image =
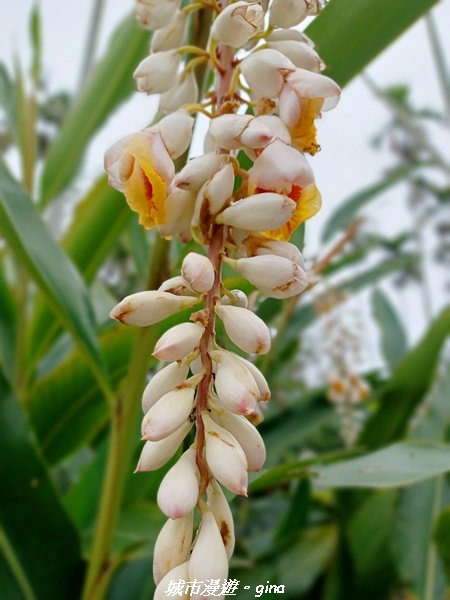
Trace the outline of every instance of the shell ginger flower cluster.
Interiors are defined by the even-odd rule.
[[[143,394],[142,436],[145,441],[137,468],[138,473],[159,469],[182,449],[181,455],[162,480],[156,502],[168,519],[157,539],[154,554],[155,598],[163,598],[171,581],[226,581],[234,543],[233,519],[222,487],[236,495],[247,495],[248,471],[260,471],[265,461],[265,445],[254,424],[261,418],[259,403],[267,402],[271,395],[265,378],[252,361],[224,347],[227,337],[239,350],[254,357],[269,352],[272,337],[266,324],[251,309],[243,291],[226,289],[222,281],[222,264],[228,265],[266,297],[284,299],[300,294],[309,284],[300,251],[289,240],[296,228],[319,210],[322,201],[305,154],[318,152],[315,120],[338,103],[340,91],[336,83],[321,73],[324,66],[309,38],[293,28],[306,17],[318,13],[322,3],[304,0],[272,0],[266,13],[262,2],[203,0],[191,2],[139,0],[137,10],[138,22],[154,31],[149,55],[139,64],[134,74],[139,92],[159,95],[159,111],[166,115],[154,125],[122,139],[106,152],[105,165],[111,185],[124,193],[127,202],[145,228],[156,228],[163,237],[197,242],[199,251],[186,254],[178,275],[162,283],[158,290],[141,291],[124,298],[111,312],[111,317],[126,325],[148,327],[185,309],[193,309],[189,319],[167,330],[156,343],[153,357],[166,363],[150,380]],[[195,116],[201,113],[210,119],[202,155],[199,151],[177,173],[174,162],[190,148]],[[205,48],[196,47],[186,38],[201,18],[210,28]],[[216,338],[216,322],[222,322],[223,339]],[[198,86],[199,74],[206,71],[205,84]],[[189,590],[184,597],[201,597]],[[200,98],[199,87],[207,88]]]

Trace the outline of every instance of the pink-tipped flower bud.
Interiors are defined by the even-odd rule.
[[[189,580],[188,562],[187,561],[170,570],[160,581],[154,593],[153,600],[166,600],[172,594],[171,589],[173,586],[173,582],[185,582]],[[176,596],[182,600],[187,600],[191,597],[189,593],[183,590]]]
[[[207,489],[207,504],[214,516],[219,529],[228,559],[230,559],[233,553],[235,544],[234,522],[230,508],[225,496],[220,486],[215,479],[212,479]]]
[[[220,533],[217,523],[212,512],[208,511],[202,515],[202,520],[197,538],[194,544],[188,567],[189,579],[191,581],[226,580],[228,575],[228,561],[227,554]],[[191,593],[191,600],[201,600],[205,597],[201,593]]]
[[[205,414],[202,416],[205,428],[206,460],[207,464],[213,475],[219,482],[232,492],[238,495],[247,495],[247,462],[245,454],[236,439],[228,432],[213,421],[209,415]]]
[[[277,50],[289,58],[296,67],[309,70],[309,71],[318,72],[323,68],[323,63],[316,51],[307,43],[303,41],[291,40],[273,40],[268,39],[268,47]]]
[[[273,137],[272,132],[266,124],[257,118],[250,115],[245,115],[225,114],[216,118],[211,121],[209,132],[212,138],[219,147],[230,150],[246,147],[253,148],[261,148],[266,146]]]
[[[264,10],[260,4],[256,2],[238,1],[224,8],[219,14],[212,25],[211,34],[213,38],[226,45],[236,48],[245,45],[250,38],[262,28],[264,21]]]
[[[126,325],[134,325],[142,327],[149,326],[177,313],[186,308],[192,307],[199,303],[199,298],[192,296],[179,296],[162,291],[154,290],[135,293],[126,297],[112,309],[109,316],[114,319]]]
[[[183,261],[181,269],[182,276],[189,286],[195,291],[201,293],[208,292],[213,287],[215,276],[213,265],[209,259],[205,256],[194,252],[190,252],[186,256]]]
[[[187,381],[186,383],[163,395],[149,410],[144,417],[141,430],[143,439],[154,441],[160,440],[168,436],[174,432],[187,421],[192,410],[195,391],[195,386],[190,387]]]
[[[185,381],[189,367],[183,363],[173,362],[154,374],[148,383],[144,391],[142,399],[142,408],[144,413],[147,413],[152,406],[163,396]]]
[[[190,448],[183,454],[177,462],[167,473],[164,477],[158,490],[157,497],[157,502],[159,507],[164,514],[173,519],[177,519],[192,513],[198,501],[199,489],[199,475],[196,463],[196,449]]]
[[[207,180],[212,178],[214,174],[220,170],[228,160],[226,155],[221,155],[214,153],[210,153],[191,159],[181,171],[175,175],[174,184],[178,187],[185,190],[198,191]]]
[[[220,405],[229,410],[235,413],[243,415],[250,414],[254,412],[256,404],[259,399],[259,389],[251,373],[233,354],[219,351],[212,351],[210,355],[213,361],[217,363],[216,375],[214,384]]]
[[[254,250],[255,250],[254,254],[259,255],[274,255],[283,257],[303,267],[304,263],[303,257],[299,249],[293,244],[288,242],[271,240],[263,238],[259,244],[255,246]]]
[[[296,207],[296,203],[288,197],[281,194],[266,192],[268,193],[259,193],[237,201],[226,209],[216,217],[216,222],[250,231],[259,231],[263,230],[276,229],[287,223],[292,216]]]
[[[265,463],[266,453],[264,442],[259,432],[249,420],[242,416],[234,414],[228,411],[224,411],[224,413],[220,415],[218,419],[222,427],[231,433],[236,439],[245,453],[247,459],[248,469],[251,472],[255,471],[259,472]]]
[[[275,298],[287,298],[298,294],[305,290],[308,284],[308,280],[305,272],[300,265],[284,257],[267,254],[248,258],[244,258],[236,260],[226,259],[227,263],[240,273],[267,296]]]
[[[290,60],[281,53],[272,49],[264,49],[253,52],[240,63],[240,69],[253,93],[258,97],[275,98],[280,94],[284,83],[284,75],[288,72],[294,72],[296,67]]]
[[[242,357],[235,355],[237,359],[245,365],[252,375],[258,387],[259,391],[259,401],[266,402],[270,400],[271,394],[267,381],[261,371],[250,361]]]
[[[173,327],[168,330],[161,336],[156,344],[153,355],[160,360],[174,361],[178,361],[190,354],[197,348],[204,331],[204,327],[196,323],[183,323]]]
[[[235,289],[230,291],[229,295],[224,295],[221,299],[221,303],[225,305],[233,305],[238,306],[244,308],[248,308],[248,297],[243,291],[238,289]]]
[[[187,286],[186,281],[180,276],[175,276],[163,282],[158,289],[162,291],[168,292],[175,295],[186,296],[196,296],[195,292]]]
[[[157,585],[167,573],[177,566],[185,562],[189,559],[190,547],[192,542],[193,524],[193,511],[183,517],[175,519],[168,519],[159,534],[155,544],[153,555],[153,572],[154,580]]]
[[[242,307],[218,305],[215,311],[223,323],[227,334],[234,343],[241,349],[250,354],[265,354],[269,351],[271,341],[269,329],[262,319],[249,310]]]
[[[135,472],[140,472],[153,471],[158,469],[168,462],[173,456],[192,427],[192,422],[186,422],[176,431],[167,437],[161,440],[155,442],[151,441],[147,441],[144,445]]]
[[[136,81],[138,91],[153,94],[165,92],[172,86],[177,73],[181,58],[175,49],[151,54],[141,61],[134,72],[133,76]]]

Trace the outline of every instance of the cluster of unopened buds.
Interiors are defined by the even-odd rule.
[[[247,472],[261,470],[265,460],[264,442],[253,423],[258,421],[259,403],[269,401],[270,393],[265,377],[251,361],[220,346],[216,338],[216,317],[221,321],[226,335],[242,352],[257,356],[269,352],[271,337],[267,325],[250,309],[244,292],[224,288],[220,269],[224,263],[246,278],[263,296],[282,299],[300,294],[309,284],[299,249],[288,241],[294,229],[320,209],[321,199],[304,152],[314,154],[318,150],[314,120],[338,102],[340,91],[335,82],[320,73],[324,66],[309,39],[297,30],[287,29],[320,10],[320,1],[294,0],[273,0],[267,14],[260,2],[203,0],[180,4],[177,0],[139,0],[137,11],[139,23],[154,31],[150,55],[139,64],[134,75],[139,91],[161,94],[159,109],[167,115],[154,125],[119,141],[106,153],[105,164],[111,185],[123,192],[131,209],[139,214],[140,223],[146,228],[156,227],[164,238],[177,236],[185,243],[193,238],[206,253],[189,252],[183,261],[180,275],[164,282],[158,290],[142,291],[125,298],[110,312],[113,318],[125,324],[146,327],[186,309],[197,307],[188,320],[167,330],[156,343],[153,356],[169,363],[150,379],[143,396],[142,438],[146,440],[137,468],[138,472],[157,470],[174,456],[195,425],[194,440],[164,477],[157,496],[158,505],[169,518],[157,539],[154,555],[155,598],[162,598],[170,580],[225,580],[234,546],[234,522],[221,485],[236,495],[247,495]],[[176,174],[173,160],[185,154],[191,142],[195,114],[201,112],[211,118],[203,155],[193,158]],[[206,49],[184,44],[188,18],[195,17],[198,10],[212,17]],[[215,72],[215,85],[199,99],[196,71],[200,64]],[[200,526],[193,536],[195,509],[200,513]],[[246,170],[239,162],[243,154],[252,166]]]

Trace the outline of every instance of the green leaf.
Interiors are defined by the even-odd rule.
[[[18,403],[2,374],[0,374],[0,456],[0,480],[8,485],[3,485],[0,500],[0,549],[21,592],[27,600],[55,600],[77,598],[81,579],[81,567],[78,537],[56,494],[44,465],[37,451]]]
[[[401,165],[393,170],[376,183],[354,194],[349,198],[341,202],[328,219],[324,227],[322,234],[322,240],[327,243],[337,232],[347,229],[357,217],[360,210],[378,196],[409,176],[413,172],[417,169],[417,165]]]
[[[377,321],[381,336],[381,345],[385,359],[391,368],[396,366],[406,353],[407,349],[407,344],[406,333],[401,320],[389,298],[379,289],[373,291],[371,298],[372,310],[376,321]]]
[[[72,335],[84,352],[98,368],[102,363],[97,343],[91,305],[84,285],[77,271],[50,235],[31,200],[16,182],[7,174],[0,172],[0,229],[12,250],[36,282],[52,309]]]
[[[438,0],[402,0],[388,1],[381,3],[377,0],[331,0],[324,11],[307,27],[306,32],[313,40],[321,57],[327,66],[325,73],[334,79],[342,87],[363,70],[371,61],[419,18],[434,6]]]
[[[450,579],[450,505],[441,512],[441,513],[437,522],[436,526],[434,539],[440,556],[444,564],[447,578]]]
[[[17,329],[17,319],[15,302],[7,283],[4,270],[0,268],[0,367],[8,378],[12,380],[14,374],[15,368],[14,360],[16,355],[15,352]]]
[[[309,590],[322,571],[330,561],[337,545],[337,531],[335,525],[321,525],[304,530],[297,543],[293,543],[286,551],[282,553],[277,563],[280,582],[285,585],[290,597],[298,597]]]
[[[410,585],[418,597],[428,600],[441,599],[445,588],[445,581],[441,563],[436,558],[436,550],[433,545],[433,532],[440,509],[450,502],[450,488],[446,479],[442,476],[401,491],[397,505],[395,523],[392,533],[392,542],[398,569],[404,582]],[[449,422],[448,401],[450,394],[450,369],[448,365],[445,372],[438,377],[424,402],[427,411],[422,417],[420,424],[413,432],[416,438],[443,439]]]
[[[127,17],[113,33],[104,57],[93,70],[87,83],[71,108],[61,130],[49,149],[41,179],[41,203],[46,204],[63,191],[76,175],[86,148],[93,135],[114,111],[132,92],[135,86],[131,75],[137,64],[148,51],[149,33],[137,27],[134,17]]]
[[[406,486],[423,481],[450,471],[450,446],[434,442],[417,442],[411,441],[393,445],[370,454],[347,461],[314,468],[315,483],[318,488],[393,488]]]
[[[425,395],[433,381],[440,353],[445,341],[450,334],[450,310],[448,309],[436,318],[423,338],[417,346],[403,358],[394,371],[391,378],[376,396],[381,407],[367,422],[361,438],[362,443],[371,447],[377,447],[391,442],[403,435],[407,427],[413,412]]]
[[[77,267],[87,283],[91,283],[102,265],[111,252],[123,230],[129,222],[132,215],[122,195],[108,186],[106,177],[100,177],[76,209],[72,223],[61,242],[63,248]],[[41,296],[36,299],[34,314],[31,323],[30,338],[27,343],[29,360],[37,360],[53,341],[60,330],[59,324],[55,322],[47,304]],[[102,232],[100,237],[98,231]]]
[[[41,14],[39,5],[35,4],[32,9],[30,17],[29,27],[31,44],[33,53],[32,57],[31,76],[36,83],[39,83],[41,77],[42,65],[42,47]]]
[[[52,464],[57,463],[90,441],[106,424],[108,417],[108,409],[95,378],[85,361],[80,360],[80,353],[74,352],[55,369],[39,379],[27,393],[26,398],[27,406],[33,426],[46,459]],[[113,385],[117,384],[126,371],[129,357],[137,332],[136,328],[115,328],[101,337],[101,347]]]

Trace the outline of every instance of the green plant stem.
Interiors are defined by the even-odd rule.
[[[447,112],[447,121],[450,121],[450,76],[442,46],[436,25],[433,17],[431,13],[427,13],[425,20],[427,31],[440,84]]]
[[[129,471],[135,437],[136,426],[141,408],[139,398],[142,393],[146,374],[150,364],[150,354],[156,340],[155,330],[146,327],[140,333],[137,339],[127,376],[119,391],[113,409],[108,460],[96,527],[96,532],[83,593],[82,600],[93,600],[102,598],[112,572],[113,563],[108,559],[115,526],[119,512],[126,478]],[[169,243],[163,239],[156,238],[149,270],[148,287],[155,288],[162,281],[168,252]]]

